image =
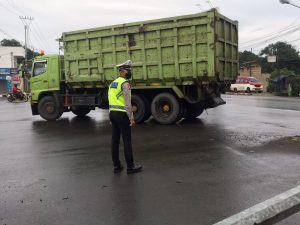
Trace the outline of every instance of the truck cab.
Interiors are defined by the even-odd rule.
[[[57,55],[42,55],[44,56],[39,56],[34,59],[32,66],[31,77],[30,81],[31,91],[31,104],[33,115],[38,115],[38,102],[44,97],[48,95],[53,95],[53,91],[60,92],[60,83],[63,77],[61,76],[63,75],[61,71],[63,66],[61,62],[61,56]]]

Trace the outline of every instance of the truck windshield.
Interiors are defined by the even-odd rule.
[[[41,61],[36,61],[34,64],[33,77],[40,75],[46,72],[47,70],[47,60],[39,60]]]

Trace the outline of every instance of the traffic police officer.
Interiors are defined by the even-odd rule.
[[[131,86],[128,80],[132,77],[131,67],[132,63],[129,59],[128,61],[118,65],[117,66],[119,70],[119,77],[110,84],[108,94],[109,101],[110,119],[112,126],[112,136],[111,151],[114,168],[114,173],[119,173],[124,169],[119,159],[119,152],[120,136],[122,135],[123,140],[125,157],[127,165],[127,174],[141,172],[143,167],[140,165],[135,165],[134,162],[132,150],[131,135],[131,127],[135,125],[131,102]]]

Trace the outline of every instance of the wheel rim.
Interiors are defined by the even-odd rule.
[[[162,100],[158,102],[157,101],[156,107],[155,105],[156,111],[157,111],[159,116],[165,118],[169,117],[172,113],[173,112],[173,108],[171,104],[167,101],[166,100]]]
[[[55,105],[51,102],[47,102],[44,106],[44,111],[48,114],[53,114],[55,111]]]

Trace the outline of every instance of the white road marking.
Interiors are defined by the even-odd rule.
[[[226,149],[230,150],[231,152],[235,154],[240,156],[244,156],[245,154],[239,151],[232,148],[233,147],[226,146]]]

